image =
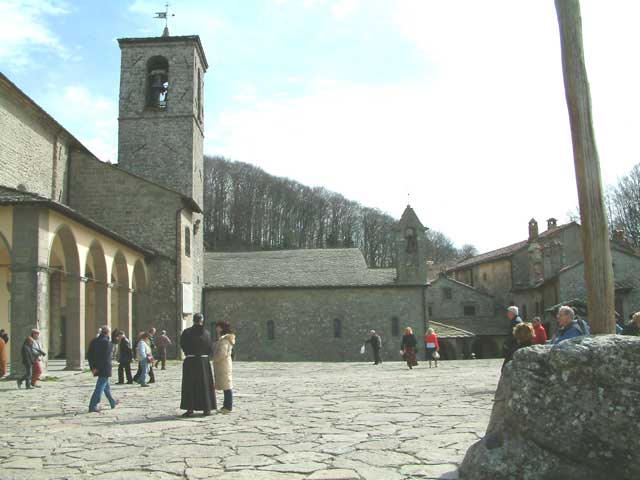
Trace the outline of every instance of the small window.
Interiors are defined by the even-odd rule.
[[[442,288],[443,297],[448,300],[452,299],[452,289],[448,287],[443,287],[445,288]]]
[[[342,323],[340,319],[334,319],[333,324],[333,330],[334,338],[341,338],[342,336]]]
[[[269,320],[267,323],[267,336],[268,340],[275,340],[275,325],[273,320]]]
[[[485,272],[482,277],[483,279],[483,281],[487,281],[487,273]]]
[[[464,309],[464,316],[475,316],[476,314],[476,307],[473,305],[465,305],[463,311]]]
[[[528,317],[527,309],[527,305],[525,303],[521,308],[521,314],[522,312],[521,318],[526,321]]]
[[[433,316],[433,310],[432,305],[429,305],[428,308],[428,316],[431,317]]]
[[[400,335],[400,325],[398,317],[392,317],[391,322],[391,328],[392,336],[395,337],[399,337]]]
[[[190,258],[191,254],[191,235],[189,227],[185,227],[185,231],[184,235],[185,235],[184,241],[185,245],[185,256]]]

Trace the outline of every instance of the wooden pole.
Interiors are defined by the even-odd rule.
[[[582,243],[583,247],[589,323],[594,334],[615,333],[615,309],[613,271],[607,217],[605,208],[599,161],[592,123],[591,103],[590,92],[583,54],[582,30],[579,0],[555,0],[561,39],[561,52],[566,99],[569,113],[582,228]]]

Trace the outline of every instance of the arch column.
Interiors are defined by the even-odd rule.
[[[133,326],[132,313],[132,300],[133,290],[129,288],[122,287],[119,293],[120,297],[118,305],[119,310],[120,328],[126,330],[130,336],[133,336],[132,331]]]
[[[85,305],[86,284],[89,279],[83,278],[68,278],[67,302],[67,317],[66,319],[68,327],[66,330],[66,370],[81,370],[84,368],[85,352]]]

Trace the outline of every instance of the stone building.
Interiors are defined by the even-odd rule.
[[[237,347],[237,359],[244,360],[293,361],[300,360],[327,361],[343,361],[362,360],[359,350],[370,329],[376,330],[383,337],[383,358],[397,361],[404,326],[412,326],[421,346],[426,328],[431,324],[440,334],[444,358],[460,358],[469,351],[473,335],[463,329],[430,321],[428,307],[430,301],[427,274],[425,229],[411,207],[407,207],[395,230],[397,262],[396,269],[369,269],[359,249],[306,250],[232,253],[205,252],[205,288],[204,299],[205,317],[210,324],[223,320],[230,321],[241,340]]]
[[[126,330],[130,334],[154,325],[175,338],[201,305],[203,277],[203,247],[202,222],[203,78],[208,65],[198,36],[163,37],[119,39],[122,54],[118,132],[119,165],[103,163],[6,77],[0,73],[0,327],[10,330],[11,373],[21,369],[19,344],[34,326],[41,329],[45,347],[52,357],[65,357],[69,368],[82,368],[87,344],[102,323]]]
[[[528,225],[529,234],[526,240],[461,261],[447,271],[447,276],[494,297],[496,313],[501,319],[509,305],[519,305],[522,318],[529,321],[536,315],[543,317],[543,321],[553,330],[555,326],[549,307],[572,300],[585,300],[586,292],[580,225],[574,222],[559,226],[554,218],[547,220],[547,229],[540,234],[537,221],[533,218]],[[640,255],[624,241],[619,232],[611,241],[615,286],[616,311],[624,318],[640,308]],[[483,335],[482,331],[470,328],[477,335]]]

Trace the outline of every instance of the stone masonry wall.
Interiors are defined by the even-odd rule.
[[[48,119],[0,84],[0,155],[0,184],[17,189],[21,184],[29,191],[65,203],[66,161],[69,137]]]
[[[421,346],[424,333],[422,307],[422,287],[391,287],[387,288],[285,289],[205,290],[205,320],[207,328],[211,328],[216,321],[228,320],[238,335],[236,354],[238,360],[283,361],[367,361],[371,360],[370,351],[363,357],[358,351],[372,328],[381,334],[383,341],[383,358],[387,360],[399,360],[400,337],[392,336],[392,318],[397,316],[401,330],[406,326],[412,326]],[[342,324],[342,334],[340,338],[334,338],[334,319],[340,319]],[[271,319],[275,326],[275,340],[267,339],[267,323]]]

